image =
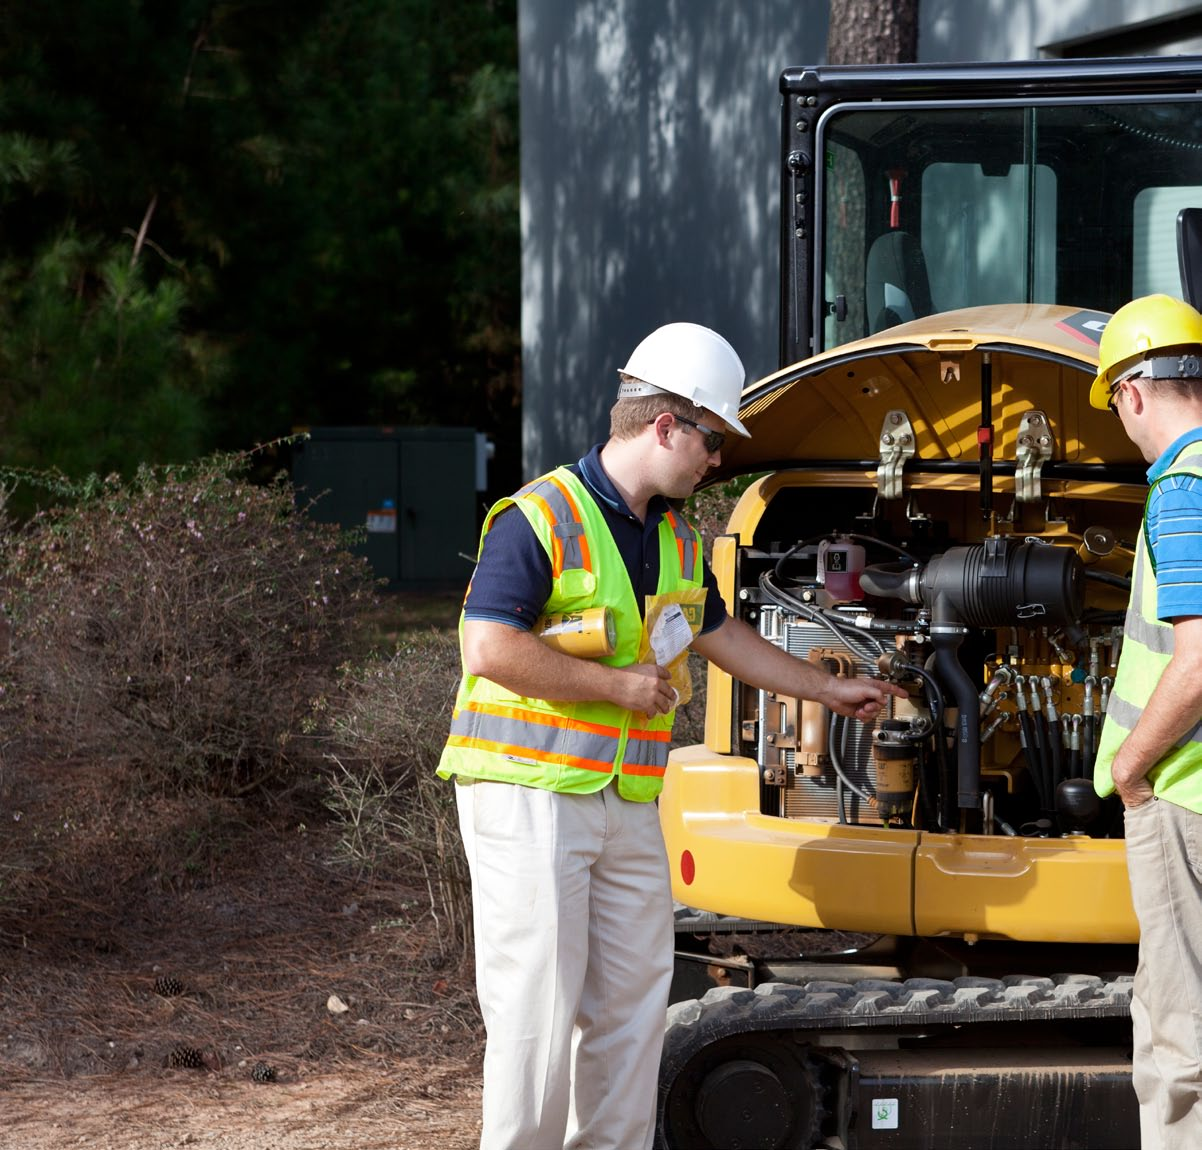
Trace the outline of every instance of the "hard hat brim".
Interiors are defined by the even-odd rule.
[[[739,436],[750,439],[752,435],[739,420],[735,418],[725,418],[721,420],[729,429]]]
[[[1110,398],[1110,387],[1109,372],[1104,371],[1099,373],[1093,381],[1089,395],[1089,400],[1091,407],[1101,410],[1108,410]]]

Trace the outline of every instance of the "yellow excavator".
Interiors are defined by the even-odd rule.
[[[790,69],[781,76],[781,370],[746,388],[740,417],[753,437],[728,443],[713,481],[745,485],[725,533],[713,541],[712,564],[730,610],[775,645],[845,676],[886,676],[907,690],[871,727],[708,671],[704,744],[674,749],[660,808],[678,908],[678,976],[668,1017],[660,1084],[658,1144],[672,1148],[1133,1148],[1140,1142],[1130,1075],[1130,998],[1138,935],[1127,882],[1121,807],[1093,792],[1093,760],[1121,645],[1132,558],[1146,491],[1144,463],[1115,418],[1088,405],[1100,334],[1111,313],[1131,298],[1159,291],[1198,302],[1202,255],[1202,58]]]

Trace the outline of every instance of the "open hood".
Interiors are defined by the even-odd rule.
[[[1031,412],[1043,413],[1052,436],[1045,453],[1048,463],[1142,465],[1139,454],[1111,413],[1090,408],[1087,396],[1096,371],[1098,340],[1110,314],[1056,305],[1028,304],[971,308],[920,318],[795,364],[749,386],[743,393],[740,415],[752,438],[728,440],[711,482],[755,472],[795,467],[875,468],[891,426],[911,435],[909,466],[922,464],[971,465],[981,457],[981,442],[991,435],[995,461],[1014,460],[1020,439],[1031,429]]]

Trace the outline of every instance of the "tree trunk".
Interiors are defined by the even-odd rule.
[[[830,0],[830,19],[827,44],[827,64],[870,64],[915,62],[917,58],[918,24],[918,0]]]

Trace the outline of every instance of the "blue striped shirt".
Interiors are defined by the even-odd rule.
[[[1148,542],[1155,562],[1157,589],[1157,615],[1163,622],[1186,616],[1202,616],[1202,479],[1189,475],[1174,475],[1163,479],[1151,492],[1145,515]],[[1202,426],[1188,431],[1173,442],[1148,471],[1148,483],[1156,483],[1187,444],[1202,439]]]

